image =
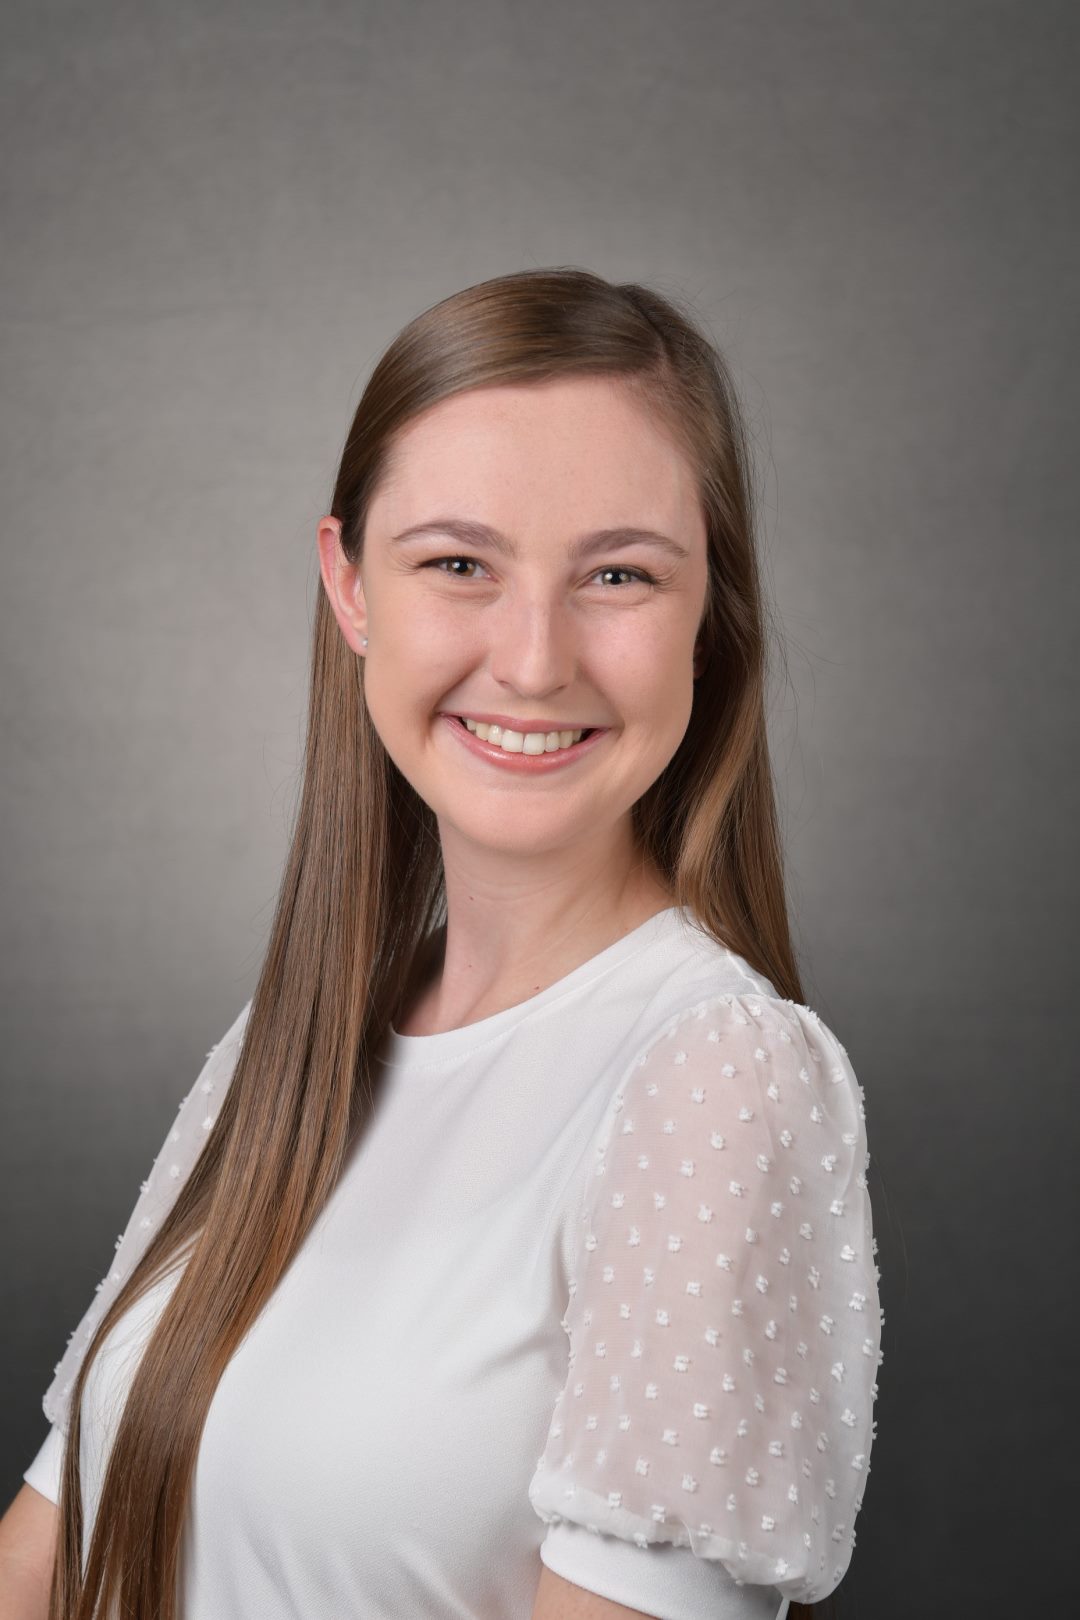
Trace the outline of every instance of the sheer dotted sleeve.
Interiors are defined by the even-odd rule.
[[[579,1256],[563,1326],[569,1337],[568,1371],[528,1493],[535,1510],[550,1527],[568,1523],[645,1548],[672,1543],[723,1565],[737,1583],[772,1586],[789,1601],[818,1602],[838,1586],[850,1562],[869,1463],[882,1324],[867,1174],[869,1162],[862,1091],[843,1046],[811,1009],[776,996],[728,994],[709,998],[677,1015],[642,1053],[615,1094],[601,1130],[581,1212]]]
[[[41,1404],[48,1420],[66,1434],[69,1426],[70,1393],[96,1324],[145,1250],[193,1168],[216,1117],[222,1094],[227,1089],[241,1045],[251,1004],[250,1000],[217,1045],[212,1048],[191,1088],[180,1105],[178,1114],[141,1190],[124,1232],[115,1240],[115,1256],[104,1278],[95,1287],[95,1295],[70,1338]]]

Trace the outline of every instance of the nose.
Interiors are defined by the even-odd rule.
[[[519,693],[540,698],[572,684],[578,664],[580,627],[575,625],[570,614],[559,607],[533,601],[519,601],[516,605],[507,599],[490,621],[489,666],[495,679]]]

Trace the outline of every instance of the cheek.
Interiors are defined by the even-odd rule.
[[[647,747],[651,764],[659,773],[676,753],[687,730],[692,709],[694,687],[690,668],[683,668],[682,660],[665,659],[658,655],[658,666],[646,689],[641,692],[638,710],[639,722],[647,739]]]
[[[401,709],[429,707],[438,703],[461,678],[463,669],[468,669],[475,650],[469,645],[461,624],[455,621],[455,616],[429,609],[407,614],[398,612],[392,624],[385,624],[380,674],[383,684],[393,692]]]
[[[394,752],[388,745],[405,741],[408,727],[404,724],[410,709],[409,695],[413,690],[412,682],[395,652],[390,658],[378,654],[368,659],[365,670],[364,687],[365,704],[372,723],[390,752]]]
[[[452,669],[439,670],[438,662],[410,643],[403,658],[396,650],[388,657],[375,657],[365,671],[365,702],[372,723],[395,764],[406,774],[405,767],[411,761],[418,762],[430,747],[435,728],[444,724],[437,711],[445,705],[455,679]]]
[[[683,730],[688,719],[693,696],[692,654],[684,652],[682,637],[673,634],[652,639],[643,663],[635,659],[628,686],[634,712],[666,732],[681,723]]]

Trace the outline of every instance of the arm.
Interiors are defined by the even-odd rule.
[[[0,1620],[47,1620],[52,1571],[55,1552],[58,1518],[56,1505],[30,1485],[24,1483],[0,1521]]]
[[[847,1568],[870,1450],[880,1323],[861,1090],[842,1046],[811,1009],[765,995],[722,993],[680,1010],[625,1073],[597,1140],[595,1170],[579,1214],[578,1249],[563,1326],[569,1334],[568,1371],[527,1494],[548,1526],[542,1562],[565,1578],[647,1614],[734,1615],[782,1620],[791,1604],[830,1595]]]
[[[564,1579],[543,1565],[530,1620],[641,1620],[643,1612],[598,1595]],[[0,1608],[0,1620],[8,1619]]]

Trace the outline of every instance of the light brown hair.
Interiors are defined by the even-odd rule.
[[[378,1102],[372,1059],[404,1003],[425,942],[442,915],[445,894],[436,819],[390,759],[366,711],[363,661],[350,650],[320,589],[315,614],[304,772],[283,880],[238,1062],[207,1142],[166,1218],[99,1323],[72,1389],[49,1620],[100,1620],[114,1609],[140,1620],[174,1620],[181,1532],[204,1422],[220,1377],[335,1188],[353,1134],[364,1129]],[[767,624],[756,551],[748,437],[727,364],[689,314],[655,291],[561,266],[506,275],[463,290],[419,315],[399,333],[372,371],[347,434],[329,510],[342,523],[342,548],[353,561],[362,555],[367,513],[402,428],[427,407],[464,390],[585,375],[618,376],[667,424],[697,472],[708,537],[708,587],[699,635],[706,655],[685,734],[673,758],[631,811],[641,851],[705,930],[767,977],[782,997],[804,1000],[790,935],[765,715]],[[183,1262],[182,1275],[158,1320],[131,1385],[106,1471],[83,1574],[79,1465],[80,1403],[88,1367],[113,1325],[159,1278]]]

